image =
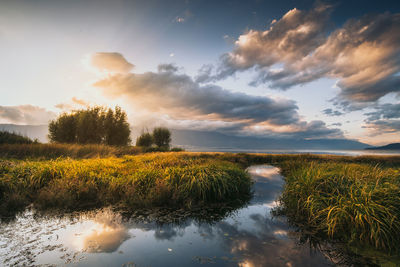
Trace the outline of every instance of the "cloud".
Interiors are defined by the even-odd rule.
[[[158,72],[176,72],[178,71],[178,67],[176,65],[172,64],[159,64],[157,70],[158,68]]]
[[[368,122],[363,128],[366,128],[371,130],[370,134],[371,136],[375,136],[380,135],[386,133],[396,133],[400,132],[400,121],[399,119],[397,120],[380,120]],[[398,140],[400,140],[399,137]]]
[[[79,99],[75,97],[72,97],[71,101],[70,101],[66,103],[60,103],[55,105],[56,108],[66,111],[74,110],[75,109],[84,107],[85,108],[90,106],[90,103],[82,99]]]
[[[386,133],[396,133],[400,132],[400,104],[393,104],[387,103],[385,104],[377,105],[374,112],[364,113],[368,117],[364,120],[366,124],[362,127],[370,130],[370,135],[375,136],[380,135]]]
[[[113,52],[114,53],[106,52],[98,52],[96,53],[91,55],[90,58],[89,62],[91,66],[102,72],[121,73],[127,73],[133,69],[134,65],[130,63],[119,53]]]
[[[43,108],[35,106],[29,105],[20,105],[18,106],[0,106],[0,120],[4,123],[28,124],[34,124],[32,125],[43,124],[47,124],[50,120],[55,118],[56,114]]]
[[[337,110],[333,110],[330,108],[326,109],[325,109],[322,111],[325,115],[330,116],[340,116],[344,114],[344,113]]]
[[[393,104],[388,103],[380,105],[379,105],[375,107],[376,111],[363,114],[368,116],[367,121],[373,121],[381,119],[400,119],[400,103],[397,104]]]
[[[225,54],[221,57],[221,64],[214,79],[221,79],[240,71],[246,70],[255,66],[262,67],[270,67],[275,64],[281,62],[294,62],[307,56],[325,41],[325,32],[329,27],[328,21],[331,7],[327,5],[320,5],[309,11],[303,11],[295,8],[286,13],[280,20],[271,25],[269,29],[262,31],[250,30],[246,33],[240,36],[235,43],[235,47],[232,52]]]
[[[336,100],[336,104],[352,109],[361,109],[389,93],[400,93],[400,14],[387,13],[375,15],[367,15],[359,19],[352,19],[345,23],[342,27],[332,31],[329,15],[332,9],[330,6],[321,4],[308,11],[293,9],[288,12],[265,31],[250,30],[239,37],[232,52],[222,55],[219,65],[215,73],[202,77],[202,82],[208,82],[226,78],[238,72],[253,68],[258,74],[251,85],[267,84],[272,88],[285,90],[294,86],[308,83],[323,77],[338,79],[337,86],[341,90]]]
[[[178,74],[174,65],[159,65],[159,72],[148,72],[140,74],[132,73],[110,75],[98,81],[93,85],[102,88],[105,95],[111,98],[122,98],[140,110],[144,110],[154,113],[167,115],[169,120],[184,122],[184,125],[193,124],[212,125],[220,130],[234,132],[238,134],[275,135],[291,137],[296,136],[303,138],[342,136],[342,132],[337,129],[330,129],[321,121],[306,122],[301,120],[297,111],[298,107],[294,101],[263,96],[255,96],[232,92],[216,85],[201,85],[186,74]]]

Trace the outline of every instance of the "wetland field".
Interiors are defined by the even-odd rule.
[[[36,153],[24,152],[19,148],[18,156],[2,155],[0,162],[0,210],[1,214],[0,237],[0,265],[9,266],[199,266],[207,265],[222,266],[393,266],[399,265],[400,215],[400,156],[376,156],[288,155],[231,153],[160,152],[143,154],[138,151],[126,154],[112,148],[101,148],[102,153],[93,152],[88,148],[77,147],[67,156],[37,152],[40,148],[33,144],[30,149]]]

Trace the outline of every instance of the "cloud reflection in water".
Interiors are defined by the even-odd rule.
[[[127,228],[122,224],[121,219],[121,215],[113,212],[108,209],[106,209],[96,214],[95,218],[91,221],[88,228],[84,229],[82,233],[76,235],[75,244],[79,250],[80,250],[92,253],[99,252],[112,252],[116,251],[123,242],[129,238],[129,234]]]

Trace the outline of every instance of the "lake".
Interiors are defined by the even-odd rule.
[[[206,265],[219,266],[239,266],[243,267],[258,266],[331,266],[331,262],[322,252],[311,247],[309,243],[299,244],[299,234],[290,227],[283,216],[273,217],[270,211],[277,205],[276,201],[282,189],[283,180],[277,168],[265,165],[251,166],[248,170],[254,180],[254,195],[250,202],[244,207],[221,214],[205,214],[206,220],[197,219],[183,214],[160,210],[155,215],[139,212],[128,214],[107,208],[83,212],[76,212],[62,215],[40,214],[28,209],[11,221],[3,221],[0,226],[0,266],[6,266],[119,266],[202,266]]]
[[[369,156],[367,155],[376,156],[400,156],[400,150],[328,150],[318,149],[320,150],[313,149],[293,150],[283,149],[279,150],[277,149],[273,150],[269,149],[242,149],[226,147],[196,147],[188,146],[183,149],[193,152],[219,152],[242,153],[251,153],[274,154],[309,154],[330,155],[353,156]]]

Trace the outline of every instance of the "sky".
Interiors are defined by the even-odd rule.
[[[332,138],[346,138],[377,145],[400,141],[400,1],[264,1],[260,0],[240,1],[164,1],[109,1],[1,0],[0,5],[0,123],[39,125],[47,123],[61,113],[96,105],[113,106],[118,105],[127,111],[130,124],[141,129],[163,126],[179,129],[190,129],[221,132],[230,135],[309,139]]]

